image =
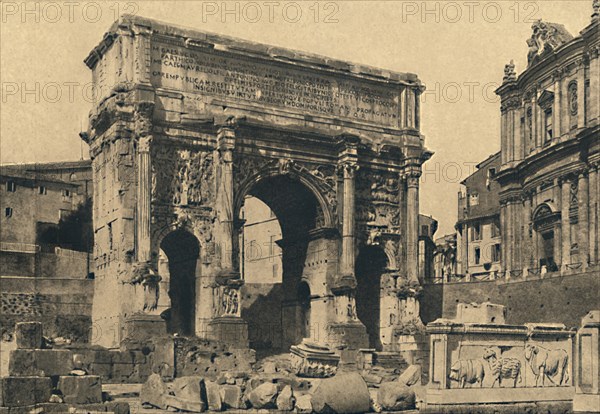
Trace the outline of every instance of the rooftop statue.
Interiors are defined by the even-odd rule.
[[[563,25],[549,22],[544,22],[539,19],[532,24],[532,36],[526,41],[529,47],[528,58],[528,65],[530,66],[541,56],[556,49],[573,38],[574,37],[567,31]]]

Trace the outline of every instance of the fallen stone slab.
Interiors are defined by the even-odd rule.
[[[195,402],[202,402],[202,386],[203,378],[199,376],[186,376],[174,379],[172,383],[167,383],[167,386],[169,393],[183,399]]]
[[[203,381],[204,387],[205,398],[203,398],[207,404],[209,410],[218,411],[222,411],[222,401],[221,396],[220,389],[219,385],[211,381]]]
[[[99,376],[86,375],[84,376],[60,376],[58,381],[57,388],[61,391],[63,400],[65,403],[76,404],[81,404],[102,403],[102,384]]]
[[[18,349],[38,349],[42,348],[43,344],[42,326],[41,322],[19,322],[15,324],[15,333],[16,345]]]
[[[396,411],[400,411],[414,409],[416,399],[415,392],[404,384],[396,381],[381,384],[377,396],[377,403],[385,410]]]
[[[298,396],[295,403],[295,408],[297,413],[300,414],[308,414],[312,413],[313,410],[312,405],[312,397],[309,393],[304,395]]]
[[[283,411],[290,411],[294,409],[295,400],[292,389],[288,384],[283,389],[279,394],[276,400],[276,406],[278,410]]]
[[[411,386],[416,384],[420,384],[421,380],[421,365],[410,365],[400,376],[397,381],[407,386]]]
[[[370,397],[368,387],[362,376],[354,371],[349,373],[339,374],[330,378],[323,379],[312,395],[312,407],[315,412],[320,413],[343,413],[347,414],[368,412],[370,407]]]
[[[263,383],[255,388],[249,393],[248,398],[253,408],[259,409],[274,408],[277,395],[278,391],[277,385],[272,383]]]
[[[140,403],[144,406],[148,406],[161,409],[166,409],[166,404],[164,398],[168,391],[167,385],[163,381],[159,374],[152,374],[143,385],[140,392]]]
[[[241,387],[237,385],[224,384],[220,386],[220,394],[223,406],[227,409],[228,408],[238,409],[245,408],[245,404],[243,402],[243,395]]]
[[[9,376],[55,376],[68,375],[73,369],[72,351],[61,349],[17,349],[10,352],[9,363]]]
[[[202,412],[206,411],[206,406],[205,402],[196,400],[190,400],[172,395],[165,395],[164,400],[167,410],[172,409],[183,411],[194,412]]]
[[[30,405],[38,403],[42,403],[49,402],[52,392],[52,382],[50,377],[41,377],[33,376],[31,377],[10,377],[0,378],[0,406],[9,407],[13,407]]]

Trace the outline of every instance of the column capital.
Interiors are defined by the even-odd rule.
[[[341,163],[337,165],[337,171],[338,175],[340,175],[344,178],[348,178],[352,179],[355,177],[355,173],[361,168],[355,161],[346,160],[341,162]]]
[[[146,136],[139,138],[138,143],[138,151],[141,153],[149,153],[153,139],[153,136],[149,135],[151,136]]]
[[[419,178],[421,177],[422,172],[420,166],[416,165],[410,165],[405,167],[403,171],[400,175],[402,180],[406,182],[408,187],[418,187],[419,182]]]

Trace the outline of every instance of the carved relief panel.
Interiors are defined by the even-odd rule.
[[[377,230],[382,233],[393,233],[398,234],[400,225],[400,198],[399,179],[398,174],[360,169],[357,174],[356,187],[357,226],[363,230],[370,234],[373,230]],[[366,240],[370,243],[374,240]]]
[[[175,206],[211,206],[214,202],[215,191],[214,186],[213,157],[212,152],[208,152],[178,148],[166,145],[153,146],[152,163],[152,202],[158,204],[165,204]]]

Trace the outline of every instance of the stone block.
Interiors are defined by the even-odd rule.
[[[42,326],[41,322],[19,322],[15,324],[15,334],[16,344],[18,349],[41,349],[43,345]]]
[[[60,376],[57,387],[62,393],[64,402],[72,404],[83,404],[102,403],[102,384],[99,376],[86,375],[84,376]]]
[[[222,402],[219,385],[211,381],[204,381],[204,391],[206,394],[206,398],[205,400],[207,404],[209,410],[216,411],[222,411]]]
[[[421,365],[410,365],[400,376],[397,381],[407,386],[418,384],[421,382]]]
[[[185,377],[176,378],[172,383],[168,383],[167,386],[170,393],[176,396],[185,400],[196,402],[202,401],[201,394],[202,396],[202,385],[203,379],[198,376],[187,376]]]
[[[14,376],[55,376],[68,375],[73,369],[73,365],[72,352],[68,350],[54,349],[17,349],[10,352],[9,375]]]
[[[277,395],[278,391],[277,385],[272,383],[263,383],[252,390],[249,394],[248,398],[253,408],[260,409],[274,408]]]
[[[166,385],[158,374],[152,374],[143,385],[140,392],[140,403],[144,406],[149,406],[161,409],[166,409],[166,404],[164,400],[164,395],[166,395],[168,390]]]
[[[289,385],[284,387],[282,391],[279,394],[276,400],[276,406],[279,411],[290,411],[294,409],[295,400],[292,389]]]
[[[397,382],[388,382],[380,385],[377,397],[377,402],[384,410],[395,411],[400,411],[414,409],[415,405],[416,397],[414,392],[404,384]]]
[[[33,376],[31,377],[10,377],[0,378],[0,406],[9,407],[15,407],[35,404],[39,403],[48,402],[51,396],[52,386],[52,382],[50,378],[46,377],[41,377]]]
[[[366,382],[363,379],[358,373],[351,372],[349,373],[339,374],[330,378],[323,379],[312,396],[312,406],[314,411],[318,413],[323,413],[328,412],[352,414],[353,413],[364,413],[369,411],[370,407],[370,396]]]
[[[165,395],[164,399],[167,410],[173,410],[195,412],[203,412],[206,410],[206,406],[205,402],[196,400],[187,400],[183,398],[172,395]]]
[[[505,324],[505,306],[488,302],[482,303],[458,303],[455,321],[462,323],[500,324]]]
[[[242,400],[243,395],[241,387],[237,385],[224,384],[220,386],[220,392],[222,403],[225,408],[229,408],[236,409],[245,408],[245,405]]]
[[[298,397],[296,401],[296,412],[299,414],[308,414],[312,413],[313,410],[312,405],[312,397],[310,394],[306,394]]]

